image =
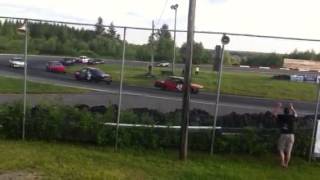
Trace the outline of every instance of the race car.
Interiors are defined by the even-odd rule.
[[[91,81],[98,82],[103,81],[109,84],[112,82],[112,78],[111,75],[105,73],[99,69],[90,67],[85,67],[78,71],[76,71],[74,75],[76,80],[80,80]]]
[[[70,66],[74,64],[75,64],[76,60],[74,58],[70,58],[66,57],[68,58],[63,58],[60,62],[65,66]]]
[[[168,62],[161,62],[155,65],[158,67],[169,67],[170,63]]]
[[[104,64],[105,62],[105,61],[101,59],[88,59],[90,60],[86,63],[89,65],[91,65]]]
[[[76,60],[77,63],[81,63],[84,64],[88,63],[89,59],[87,56],[79,56]]]
[[[58,61],[49,61],[46,65],[46,71],[53,72],[62,73],[66,73],[64,65]]]
[[[163,80],[159,80],[155,81],[154,86],[157,87],[161,88],[161,89],[169,91],[182,92],[184,88],[184,79],[183,77],[175,76],[170,76]],[[192,82],[190,86],[191,90],[191,93],[197,94],[199,91],[199,90],[203,88],[203,86],[198,84],[193,83]]]
[[[9,66],[13,68],[23,68],[25,64],[22,58],[20,57],[14,57],[10,59],[9,62]]]

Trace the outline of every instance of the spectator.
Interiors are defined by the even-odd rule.
[[[195,70],[195,74],[198,75],[200,70],[200,67],[198,66],[196,66]]]
[[[276,115],[277,119],[277,123],[279,127],[280,131],[280,136],[278,142],[278,147],[280,158],[281,166],[285,168],[287,168],[291,158],[291,154],[294,142],[295,136],[294,137],[295,129],[295,125],[296,121],[297,113],[292,104],[290,102],[289,107],[285,107],[283,110],[283,114],[279,115],[277,114],[282,107],[282,103],[278,103],[276,109],[275,107],[273,112],[275,117]]]

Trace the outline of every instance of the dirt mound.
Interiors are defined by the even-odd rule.
[[[40,176],[34,173],[26,172],[7,172],[3,173],[0,173],[0,180],[38,180],[43,179]]]

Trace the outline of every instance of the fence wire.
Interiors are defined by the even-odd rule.
[[[115,148],[117,151],[118,145],[118,130],[120,126],[124,126],[120,122],[121,113],[122,95],[123,94],[122,89],[124,68],[124,64],[126,59],[126,34],[129,29],[135,30],[146,31],[159,31],[160,29],[142,27],[124,26],[120,26],[114,25],[113,28],[123,29],[123,41],[122,66],[120,75],[121,77],[119,91],[118,111],[117,118],[117,124],[107,124],[109,125],[116,126],[116,135]],[[288,40],[293,41],[316,42],[320,42],[320,39],[294,37],[277,36],[263,35],[251,34],[241,33],[225,32],[207,31],[193,31],[197,34],[218,35],[225,35],[254,38],[271,39]],[[25,18],[16,17],[0,16],[1,19],[23,20],[27,20],[29,22],[51,23],[54,24],[63,24],[73,26],[88,26],[93,27],[97,24],[87,23],[83,23],[63,21],[47,20],[43,19]],[[318,111],[318,104],[315,112],[314,124],[312,137],[311,148],[313,147],[314,141],[314,137],[317,117]],[[186,30],[180,30],[168,29],[169,32],[175,32],[186,33]],[[132,125],[133,127],[143,126],[144,127],[154,127],[149,125],[143,125]],[[24,126],[22,132],[24,138],[25,131]],[[216,127],[210,127],[209,129],[215,130]],[[310,157],[313,152],[310,148]],[[107,25],[103,25],[103,27],[112,27]],[[125,126],[131,127],[131,125],[125,124]],[[220,94],[217,97],[218,100],[220,98]],[[27,78],[27,74],[25,74],[25,78]],[[317,103],[319,103],[319,99],[317,99]],[[216,108],[220,105],[216,104]],[[213,142],[210,146],[213,147]],[[218,91],[220,91],[220,85],[219,87]],[[214,137],[215,133],[211,136]],[[27,67],[25,65],[25,70]],[[217,117],[217,112],[215,114]],[[165,127],[160,126],[165,129]],[[319,90],[316,91],[319,92]],[[25,117],[24,120],[25,122]],[[174,127],[177,128],[179,127]],[[212,148],[211,151],[212,153]]]

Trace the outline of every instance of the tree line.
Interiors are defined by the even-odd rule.
[[[29,30],[28,39],[28,50],[29,54],[39,54],[60,55],[73,56],[86,55],[92,57],[99,57],[120,59],[122,55],[122,45],[123,43],[112,22],[107,29],[103,24],[103,19],[99,17],[94,29],[88,29],[58,24],[48,23],[39,23],[29,22],[28,25]],[[154,61],[171,61],[173,57],[173,52],[174,42],[170,33],[168,25],[164,24],[157,32],[149,37],[149,41],[142,45],[133,44],[126,42],[127,45],[126,58],[130,59],[134,59],[147,61],[151,59],[151,51],[153,45],[154,53]],[[5,20],[4,22],[0,21],[0,53],[21,53],[24,45],[24,35],[17,33],[17,28],[23,24],[21,21],[15,21]],[[208,62],[210,58],[210,54],[209,50],[205,50],[202,43],[195,43],[196,58],[194,63]],[[182,48],[176,47],[176,58],[178,62],[184,61],[185,45]]]
[[[109,58],[120,59],[122,55],[122,42],[121,38],[112,22],[106,29],[103,24],[103,20],[100,16],[95,25],[94,29],[90,29],[82,27],[77,27],[51,23],[40,23],[28,22],[29,32],[28,50],[29,54],[40,54],[55,55],[76,56],[85,55],[98,58]],[[167,24],[163,24],[161,28],[155,33],[150,35],[148,40],[145,44],[139,45],[126,42],[127,46],[126,59],[132,59],[148,61],[151,59],[151,51],[154,50],[154,61],[171,61],[173,57],[173,52],[174,42]],[[320,60],[320,55],[312,51],[301,52],[296,50],[289,54],[263,53],[257,53],[225,52],[224,61],[226,65],[239,64],[243,64],[257,66],[271,66],[278,67],[282,66],[284,57],[300,59]],[[24,36],[17,32],[17,28],[22,25],[22,21],[5,20],[0,22],[0,53],[21,53],[24,45]],[[194,42],[193,59],[193,64],[208,63],[213,63],[214,50],[205,49],[201,42]],[[176,58],[177,62],[184,62],[186,58],[186,43],[183,43],[181,47],[176,47]]]

